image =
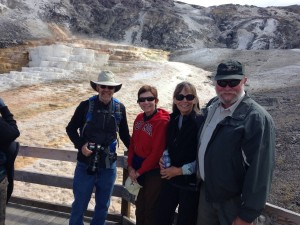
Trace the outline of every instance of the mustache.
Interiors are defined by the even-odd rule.
[[[235,91],[220,91],[219,94],[239,94]]]

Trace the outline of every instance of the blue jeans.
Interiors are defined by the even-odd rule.
[[[116,177],[116,161],[112,164],[111,168],[106,169],[98,168],[98,172],[94,175],[88,175],[87,170],[88,165],[81,162],[77,162],[74,176],[73,185],[74,203],[73,201],[71,215],[69,223],[71,225],[83,225],[83,218],[84,214],[87,209],[94,187],[95,187],[95,205],[93,218],[90,225],[105,225],[105,221],[110,203],[110,197],[111,197]]]

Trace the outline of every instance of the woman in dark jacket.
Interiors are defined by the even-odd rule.
[[[171,166],[167,168],[164,167],[164,162],[163,157],[160,162],[161,170],[161,175],[164,181],[160,196],[158,210],[157,225],[169,225],[173,224],[174,217],[176,208],[178,207],[177,225],[191,225],[196,224],[198,199],[199,195],[195,171],[196,171],[197,143],[197,133],[203,121],[202,115],[200,114],[199,103],[195,87],[190,82],[181,82],[176,86],[173,96],[173,113],[172,113],[167,132],[167,151],[169,154]]]
[[[5,215],[7,199],[7,195],[8,189],[11,191],[13,190],[9,187],[8,188],[9,181],[7,174],[8,174],[7,168],[8,164],[7,157],[7,150],[10,144],[18,137],[19,137],[20,133],[18,129],[16,121],[13,117],[13,115],[5,104],[3,100],[0,98],[0,225],[3,225],[5,222]]]

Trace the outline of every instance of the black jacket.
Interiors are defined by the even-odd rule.
[[[168,128],[167,135],[167,146],[170,156],[171,161],[171,165],[177,167],[181,167],[185,164],[190,163],[196,160],[197,156],[197,142],[198,144],[197,135],[198,131],[204,120],[203,116],[193,112],[189,115],[183,117],[182,125],[181,129],[178,128],[178,124],[180,116],[181,115],[172,113]],[[179,187],[186,188],[190,188],[194,189],[197,182],[196,179],[196,173],[191,175],[182,175],[174,177],[170,180],[171,183]]]
[[[99,140],[103,136],[107,136],[108,132],[110,134],[108,138],[116,137],[116,130],[112,131],[111,125],[105,125],[100,127],[96,125],[107,123],[107,119],[103,118],[100,112],[97,117],[95,113],[93,113],[93,117],[89,127],[86,129],[87,133],[81,134],[83,128],[86,122],[86,116],[88,111],[89,105],[89,99],[80,103],[76,109],[74,114],[66,128],[66,131],[70,139],[74,144],[75,148],[79,150],[78,151],[77,160],[83,162],[88,163],[90,159],[82,154],[81,149],[84,144],[88,142],[102,142],[98,144],[103,144],[103,142],[107,142],[107,139]],[[130,141],[130,136],[127,122],[125,106],[120,102],[120,110],[122,114],[122,118],[119,125],[119,135],[122,141],[128,149]],[[110,105],[105,105],[97,99],[94,108],[93,112],[106,109]]]
[[[16,122],[13,118],[13,115],[9,110],[7,106],[0,108],[0,112],[2,116],[1,118],[0,116],[0,180],[1,182],[6,175],[6,170],[5,166],[6,162],[6,151],[8,148],[11,142],[12,142],[18,137],[19,137],[20,133],[17,126]]]

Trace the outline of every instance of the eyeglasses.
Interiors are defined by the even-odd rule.
[[[157,98],[153,97],[139,97],[137,101],[139,104],[139,102],[143,102],[147,101],[150,102],[155,100]]]
[[[184,97],[187,101],[191,101],[194,100],[195,96],[192,94],[184,95],[180,94],[175,96],[176,100],[180,101],[184,100]]]
[[[241,80],[237,79],[234,79],[230,80],[217,80],[217,83],[219,86],[224,88],[225,87],[228,85],[230,87],[235,87],[240,84]]]
[[[101,85],[100,85],[98,86],[102,89],[104,89],[109,88],[107,89],[112,90],[116,87],[113,86]]]

